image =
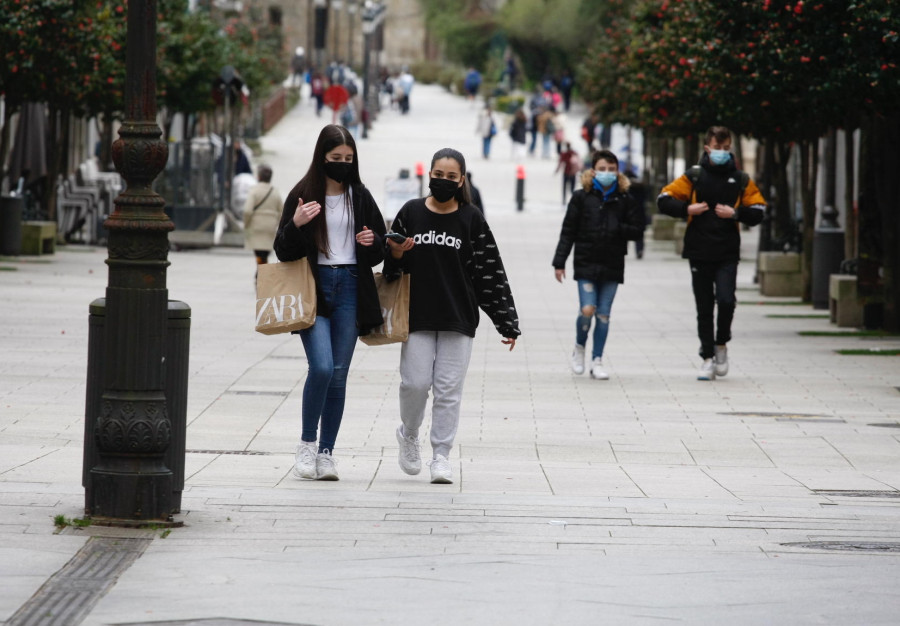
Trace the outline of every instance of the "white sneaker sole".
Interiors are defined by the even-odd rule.
[[[444,476],[433,476],[431,480],[431,484],[452,484],[452,479]]]
[[[295,466],[292,471],[292,474],[295,478],[303,480],[315,480],[317,477],[315,469],[309,475],[305,475]]]
[[[400,447],[400,451],[398,453],[398,464],[403,472],[409,475],[418,475],[421,471],[421,459],[418,466],[408,466],[404,465],[402,457],[402,450],[404,445],[404,439],[401,434],[399,426],[395,432],[396,438]]]

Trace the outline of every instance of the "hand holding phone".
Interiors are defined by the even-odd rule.
[[[398,233],[392,232],[388,232],[385,236],[390,240],[396,242],[394,243],[402,244],[406,241],[407,237]]]

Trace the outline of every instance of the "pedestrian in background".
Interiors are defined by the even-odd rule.
[[[310,83],[312,97],[315,99],[316,105],[316,115],[320,117],[324,103],[325,81],[323,75],[317,71],[312,76]]]
[[[538,118],[546,109],[548,105],[548,101],[544,98],[543,93],[540,87],[536,86],[533,91],[532,96],[529,102],[530,120],[529,130],[531,134],[531,142],[529,148],[529,155],[533,155],[536,149],[537,137],[539,133],[538,124]]]
[[[518,108],[515,113],[510,128],[509,133],[512,143],[512,159],[520,163],[524,158],[526,154],[527,130],[528,119],[522,108]]]
[[[258,183],[250,189],[243,208],[243,220],[245,240],[245,248],[252,250],[256,259],[257,265],[266,264],[270,252],[273,246],[283,207],[281,196],[271,183],[273,171],[267,164],[262,164],[257,167]]]
[[[384,261],[384,220],[371,194],[360,180],[357,148],[352,135],[342,126],[327,125],[320,132],[308,171],[287,196],[275,242],[275,251],[281,262],[307,258],[316,283],[317,312],[314,325],[298,332],[302,341],[309,367],[302,398],[302,433],[295,457],[294,476],[303,479],[338,480],[337,468],[332,455],[344,411],[347,375],[358,336],[366,334],[383,323],[372,267]]]
[[[563,148],[560,152],[555,173],[558,173],[562,169],[563,174],[562,195],[562,202],[565,206],[567,199],[567,190],[569,195],[573,194],[575,190],[575,183],[576,177],[581,171],[583,163],[577,152],[571,146],[570,142],[563,142]]]
[[[404,66],[395,83],[396,89],[396,95],[401,114],[407,114],[410,109],[410,95],[415,83],[415,80],[408,67]]]
[[[415,475],[421,471],[421,455],[418,438],[429,393],[433,393],[432,420],[430,438],[434,458],[430,464],[432,483],[452,483],[452,470],[448,460],[458,427],[463,386],[471,354],[480,308],[488,315],[503,338],[502,343],[513,349],[520,334],[516,309],[498,249],[492,233],[481,212],[471,204],[463,154],[447,147],[435,153],[431,161],[429,197],[409,201],[401,209],[392,225],[392,230],[408,238],[401,244],[389,240],[384,273],[396,275],[400,270],[410,274],[409,339],[401,346],[400,425],[396,432],[399,447],[399,465],[405,473]]]
[[[551,106],[543,109],[536,119],[537,131],[541,137],[541,158],[546,159],[550,159],[550,146],[551,140],[556,130],[554,122],[555,113]]]
[[[585,351],[592,320],[596,320],[593,336],[590,375],[592,379],[605,380],[609,378],[602,361],[609,330],[611,310],[619,284],[624,283],[624,260],[627,253],[627,242],[641,236],[645,227],[645,219],[633,197],[628,194],[629,181],[619,170],[618,159],[611,151],[601,150],[591,156],[592,167],[582,175],[582,187],[572,195],[563,222],[558,243],[552,264],[555,269],[555,277],[560,282],[564,281],[566,261],[574,246],[573,276],[578,286],[580,312],[576,319],[576,339],[571,358],[572,371],[579,375],[585,372]]]
[[[575,82],[571,72],[567,69],[565,69],[560,80],[560,90],[562,95],[564,111],[567,112],[570,110],[571,101],[571,97]]]
[[[303,80],[303,76],[306,70],[305,51],[302,46],[296,46],[291,62],[292,73],[291,86],[294,87],[301,87]]]
[[[478,94],[482,81],[482,76],[474,67],[470,67],[464,80],[464,88],[468,99],[473,101]]]
[[[634,198],[645,215],[645,226],[650,224],[650,213],[646,210],[647,196],[647,187],[638,177],[635,171],[631,168],[627,168],[624,173],[630,182],[629,192]],[[644,237],[644,232],[641,237],[635,240],[635,248],[636,256],[639,260],[643,258],[645,246]]]
[[[740,222],[752,226],[761,223],[765,212],[766,202],[753,180],[745,173],[738,170],[733,156],[731,131],[723,126],[712,126],[706,132],[703,152],[699,164],[662,189],[656,201],[660,212],[687,221],[682,257],[689,260],[696,307],[701,364],[697,380],[711,381],[728,373],[727,343],[731,340],[731,330],[736,304],[736,287],[737,267],[740,256]],[[714,313],[717,306],[718,310],[714,323]]]
[[[490,104],[488,103],[479,115],[478,122],[476,126],[476,132],[482,141],[482,154],[485,159],[490,158],[491,145],[493,138],[497,133],[497,121]]]

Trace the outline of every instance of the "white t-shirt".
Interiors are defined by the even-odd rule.
[[[352,218],[352,206],[348,203],[345,193],[337,196],[326,196],[324,209],[327,227],[330,257],[319,251],[318,260],[319,265],[341,265],[356,264],[355,241],[355,235],[352,229],[353,225]]]

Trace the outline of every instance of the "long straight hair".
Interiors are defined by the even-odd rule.
[[[315,244],[319,252],[329,256],[329,242],[325,215],[326,199],[326,187],[325,156],[335,148],[342,145],[348,145],[353,151],[353,158],[348,179],[342,183],[345,196],[345,210],[352,225],[351,199],[347,190],[353,185],[360,185],[359,162],[357,147],[351,133],[341,126],[330,124],[322,128],[316,143],[311,163],[306,173],[291,191],[306,202],[316,200],[324,209],[309,223]],[[292,219],[293,211],[288,218]]]
[[[454,197],[461,206],[465,204],[471,204],[471,196],[470,185],[466,171],[466,165],[464,156],[458,151],[451,148],[444,148],[436,152],[432,157],[430,170],[433,170],[436,161],[444,158],[449,158],[455,160],[459,165],[461,172],[461,177],[463,181],[463,185],[456,190]]]

